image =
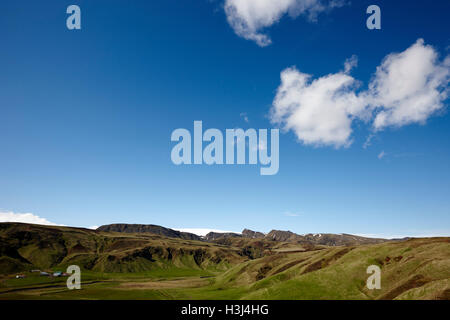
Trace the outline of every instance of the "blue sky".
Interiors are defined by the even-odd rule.
[[[346,60],[356,54],[358,62],[350,74],[360,86],[354,92],[362,96],[375,76],[375,72],[387,55],[406,51],[420,38],[439,56],[436,64],[449,71],[443,60],[450,52],[450,22],[447,17],[450,7],[449,1],[354,1],[319,13],[315,22],[305,13],[296,17],[281,15],[274,24],[255,32],[270,37],[271,44],[262,46],[236,30],[227,18],[223,1],[122,1],[2,1],[0,5],[0,115],[2,131],[0,138],[0,213],[7,214],[31,213],[54,223],[75,226],[88,226],[112,223],[150,223],[176,228],[207,228],[238,231],[248,228],[265,232],[276,229],[305,233],[331,232],[389,236],[412,235],[450,235],[450,117],[447,111],[449,99],[441,99],[442,107],[420,121],[374,129],[371,121],[352,120],[350,142],[345,147],[302,140],[302,131],[284,130],[280,135],[280,170],[276,176],[260,176],[258,166],[175,166],[170,159],[172,131],[177,128],[193,129],[193,120],[202,120],[204,128],[283,128],[283,123],[273,123],[270,114],[280,83],[280,74],[289,66],[316,79],[342,71]],[[380,5],[382,15],[382,30],[367,30],[365,9],[371,4]],[[66,29],[66,8],[71,4],[79,4],[82,14],[82,30]]]

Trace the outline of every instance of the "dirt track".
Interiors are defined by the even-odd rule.
[[[195,288],[205,286],[209,284],[209,282],[207,279],[197,278],[192,279],[181,279],[158,281],[136,282],[129,282],[121,283],[117,288],[124,289],[162,289],[185,288]]]

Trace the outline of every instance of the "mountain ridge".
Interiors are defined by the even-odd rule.
[[[115,224],[110,224],[101,226],[96,229],[97,231],[110,232],[135,233],[148,233],[161,235],[173,238],[178,238],[188,240],[201,240],[201,237],[195,234],[187,232],[183,232],[161,226],[157,225],[149,224],[133,224],[117,223]]]
[[[340,234],[321,233],[315,234],[310,233],[308,234],[300,235],[291,231],[277,230],[273,229],[269,233],[265,234],[261,232],[251,230],[246,228],[241,233],[227,232],[210,232],[203,237],[192,233],[179,231],[161,226],[150,224],[134,224],[118,223],[100,226],[96,230],[98,231],[128,233],[145,233],[156,234],[179,239],[213,242],[229,238],[258,239],[270,241],[301,243],[305,244],[334,246],[345,245],[372,244],[393,241],[388,239],[363,237],[344,233]]]

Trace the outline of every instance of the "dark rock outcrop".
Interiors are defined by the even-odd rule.
[[[201,240],[201,237],[192,233],[182,232],[160,226],[156,225],[132,224],[111,224],[107,225],[104,225],[97,228],[97,231],[112,232],[137,233],[148,233],[160,235],[173,238],[178,238],[188,240]]]
[[[203,238],[207,241],[212,241],[221,239],[225,238],[236,237],[242,237],[242,235],[235,233],[224,233],[210,232]]]
[[[252,238],[263,238],[266,236],[263,233],[247,229],[244,229],[242,232],[242,236],[254,239]]]
[[[290,231],[283,231],[277,230],[273,230],[271,231],[264,237],[268,240],[281,241],[285,242],[286,241],[293,241],[298,240],[296,239],[300,236]]]

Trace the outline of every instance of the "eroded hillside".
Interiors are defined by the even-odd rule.
[[[14,298],[79,299],[115,298],[150,299],[450,299],[450,238],[427,238],[343,246],[331,246],[293,241],[286,242],[270,240],[260,235],[248,237],[222,237],[211,242],[174,238],[148,233],[105,232],[79,228],[44,226],[15,223],[0,223],[0,299]],[[83,291],[69,292],[65,287],[64,279],[41,277],[32,273],[30,269],[51,270],[62,270],[72,264],[79,265],[83,271]],[[370,290],[366,288],[367,268],[372,264],[381,268],[381,289]],[[17,272],[23,272],[26,279],[16,279]]]

